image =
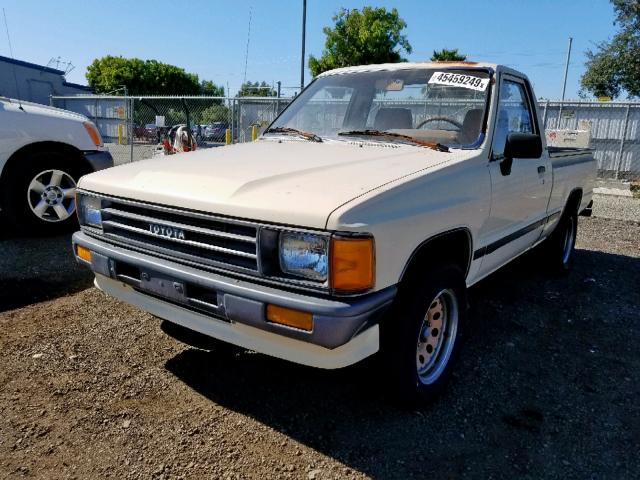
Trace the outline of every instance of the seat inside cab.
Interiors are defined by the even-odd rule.
[[[435,116],[421,121],[415,126],[411,108],[391,107],[382,107],[376,113],[372,129],[406,135],[420,140],[452,145],[452,144],[465,145],[473,144],[479,136],[482,120],[483,110],[478,108],[469,109],[464,115],[462,123],[451,122],[444,117]],[[439,126],[446,128],[432,128]]]

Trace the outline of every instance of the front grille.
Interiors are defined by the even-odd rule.
[[[166,257],[184,260],[194,264],[254,273],[258,273],[257,250],[257,226],[249,223],[170,208],[120,200],[103,200],[102,211],[103,238],[146,251],[157,253]]]

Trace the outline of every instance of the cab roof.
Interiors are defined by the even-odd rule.
[[[449,68],[479,68],[490,69],[496,72],[507,73],[527,78],[526,76],[519,72],[503,65],[485,62],[456,61],[448,62],[450,61],[435,62],[430,61],[426,62],[405,62],[354,66],[339,68],[324,72],[317,77],[363,72],[384,71],[397,71],[411,69],[426,69]]]

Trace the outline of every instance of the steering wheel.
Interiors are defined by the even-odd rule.
[[[456,120],[448,117],[442,116],[435,116],[437,117],[432,117],[425,120],[419,123],[416,127],[416,129],[419,129],[424,127],[427,123],[439,121],[443,121],[451,124],[455,126],[458,130],[462,130],[462,124]]]

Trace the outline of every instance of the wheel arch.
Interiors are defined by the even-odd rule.
[[[4,166],[0,172],[0,186],[4,186],[4,184],[11,175],[11,173],[20,166],[20,160],[33,153],[40,153],[51,152],[67,154],[71,157],[67,162],[76,162],[80,169],[87,172],[91,171],[91,166],[85,158],[81,150],[72,145],[66,143],[54,141],[43,141],[28,144],[15,151],[7,160]]]
[[[579,213],[578,211],[582,201],[583,191],[581,187],[576,187],[570,192],[565,203],[563,214],[568,211],[572,211],[575,207],[575,212]]]
[[[400,277],[399,283],[401,283],[411,276],[412,272],[417,268],[430,262],[441,264],[448,261],[460,267],[464,273],[465,279],[468,274],[472,259],[473,245],[473,240],[471,232],[468,227],[458,227],[435,235],[423,241],[414,250],[407,261]]]

